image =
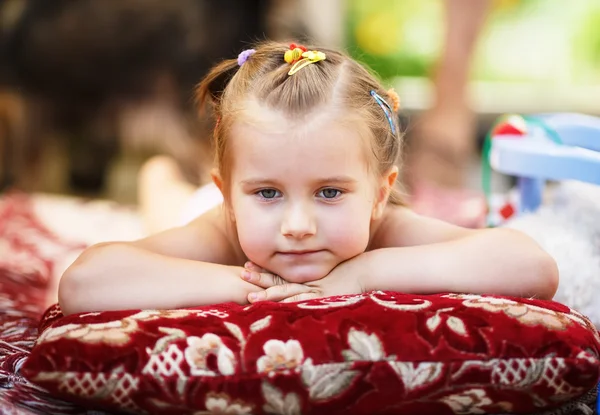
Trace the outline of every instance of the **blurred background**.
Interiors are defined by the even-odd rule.
[[[575,2],[566,7],[563,2],[551,0],[496,0],[491,3],[474,52],[471,74],[471,103],[476,112],[483,116],[514,112],[576,111],[598,114],[600,110],[598,99],[600,88],[600,2],[586,0]],[[434,65],[444,43],[444,0],[401,1],[373,0],[367,2],[352,0],[347,3],[347,46],[355,55],[373,68],[385,79],[392,79],[402,98],[405,108],[418,111],[429,108],[432,103],[431,86],[429,80]]]
[[[3,190],[16,186],[27,191],[56,193],[105,198],[128,204],[136,202],[136,175],[144,160],[155,154],[169,154],[175,157],[190,181],[197,184],[207,181],[206,173],[211,162],[209,139],[213,123],[209,116],[199,117],[193,103],[193,87],[213,64],[224,58],[233,58],[252,41],[267,38],[315,43],[343,49],[378,73],[386,85],[395,87],[402,100],[403,118],[410,140],[413,126],[440,101],[436,78],[445,66],[440,63],[448,46],[448,0],[216,0],[0,0],[0,183]],[[471,36],[475,41],[472,53],[466,58],[467,84],[457,101],[464,101],[473,115],[470,126],[459,134],[473,136],[462,141],[479,142],[496,117],[507,112],[525,113],[569,111],[600,115],[600,2],[592,0],[572,1],[567,8],[560,0],[481,0],[487,7],[478,15],[482,22]],[[461,0],[462,11],[472,9],[480,0]],[[467,185],[476,187],[476,171]],[[463,150],[471,156],[477,151]]]

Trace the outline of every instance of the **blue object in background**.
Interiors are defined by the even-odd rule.
[[[517,177],[520,197],[520,213],[534,211],[541,205],[544,185],[547,180],[575,180],[592,183],[600,184],[600,118],[581,114],[557,113],[522,117],[518,116],[510,116],[498,124],[490,134],[484,156],[495,171]]]

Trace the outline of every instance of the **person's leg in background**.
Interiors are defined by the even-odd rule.
[[[468,85],[473,54],[491,4],[491,0],[445,0],[446,30],[443,48],[434,76],[435,101],[433,106],[419,118],[411,134],[409,155],[407,159],[406,178],[413,195],[413,206],[416,211],[467,226],[475,226],[473,216],[481,216],[470,194],[462,192],[465,186],[467,169],[474,154],[476,135],[476,118],[469,105],[468,98]]]
[[[139,209],[145,233],[151,234],[172,228],[188,224],[199,216],[223,203],[223,197],[218,187],[211,182],[198,187],[188,182],[184,174],[176,160],[168,156],[161,155],[150,158],[140,169],[138,177],[138,193]]]
[[[176,161],[168,156],[155,156],[147,161],[140,170],[138,176],[138,203],[145,231],[150,235],[182,224],[182,211],[196,191],[197,187],[186,181]]]

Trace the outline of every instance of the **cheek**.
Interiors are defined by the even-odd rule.
[[[273,230],[274,222],[271,217],[250,204],[242,203],[233,203],[233,213],[235,217],[235,225],[237,230],[239,242],[242,249],[246,256],[251,260],[260,264],[260,258],[265,257],[270,252],[275,240]]]
[[[346,251],[348,255],[355,255],[364,252],[369,242],[372,206],[366,203],[362,203],[345,207],[343,211],[331,212],[324,220],[321,225],[326,231],[328,242],[332,247],[336,247],[340,251]]]

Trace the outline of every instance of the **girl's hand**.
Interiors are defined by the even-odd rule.
[[[242,279],[250,283],[265,289],[264,291],[253,292],[248,294],[248,301],[252,303],[260,301],[299,301],[287,298],[306,292],[307,288],[304,284],[294,283],[289,283],[279,276],[272,273],[264,269],[249,261],[245,263],[244,268],[241,274]]]
[[[294,302],[339,295],[359,294],[364,292],[360,277],[362,264],[359,255],[338,265],[325,277],[315,281],[302,284],[294,283],[288,283],[280,277],[258,267],[252,263],[247,263],[241,276],[245,280],[266,289],[265,290],[248,294],[248,301],[252,303],[260,301],[271,301]]]
[[[241,277],[246,281],[262,288],[268,288],[274,286],[288,284],[284,279],[279,276],[272,273],[267,270],[262,268],[250,261],[249,261],[244,264],[244,267],[241,273]]]

